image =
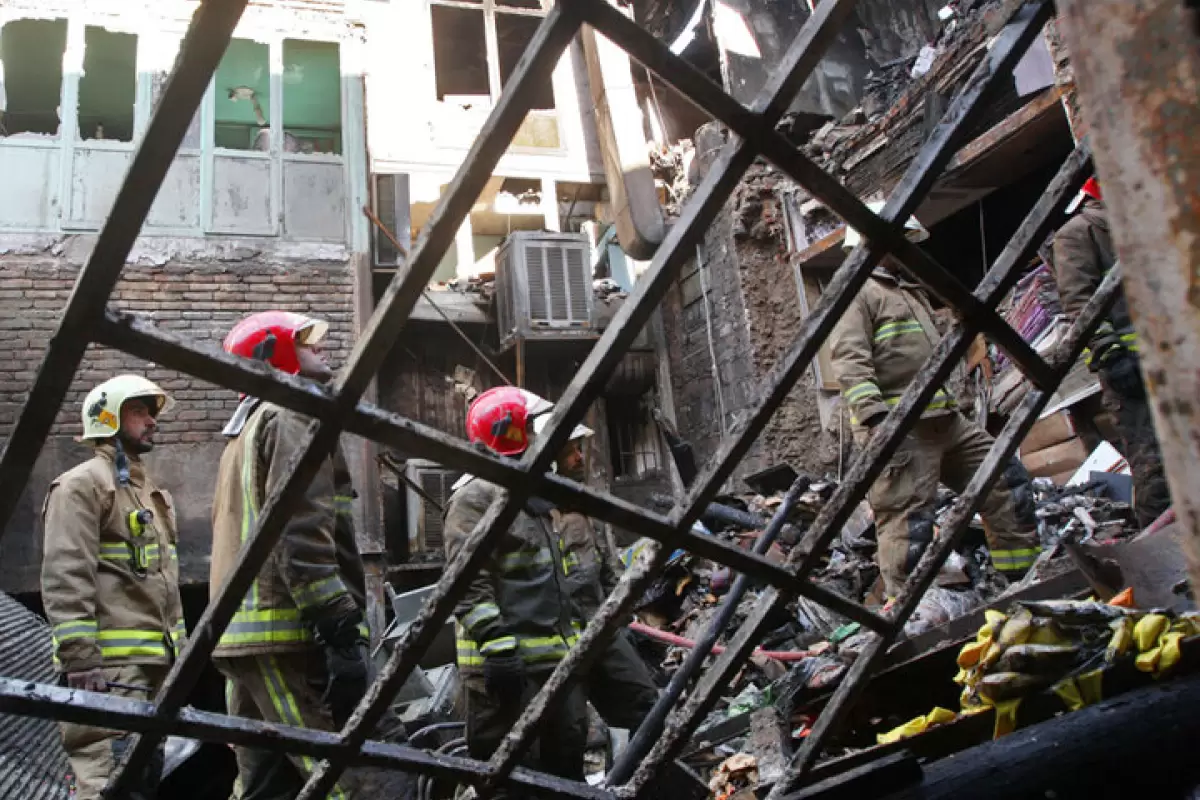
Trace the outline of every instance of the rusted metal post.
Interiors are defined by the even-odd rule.
[[[1200,438],[1198,431],[1200,384],[1200,138],[1200,8],[1188,0],[1059,0],[1060,27],[1071,54],[1080,103],[1087,125],[1124,275],[1126,298],[1140,339],[1140,356],[1178,521],[1186,529],[1193,588],[1200,591]]]

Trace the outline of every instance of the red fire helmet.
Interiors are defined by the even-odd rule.
[[[472,403],[468,411],[466,425],[469,440],[473,443],[481,443],[498,454],[508,456],[519,454],[525,450],[529,441],[527,428],[528,414],[525,393],[519,388],[506,386],[490,389],[480,394]]]
[[[1082,193],[1098,201],[1102,200],[1102,196],[1100,186],[1096,178],[1092,177],[1087,180],[1081,189]]]
[[[328,323],[293,312],[281,311],[265,311],[248,316],[234,326],[224,340],[223,348],[226,352],[248,359],[265,361],[281,371],[291,374],[298,374],[300,369],[297,353],[297,345],[315,345],[324,337],[328,329]]]

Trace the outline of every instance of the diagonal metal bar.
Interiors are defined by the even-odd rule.
[[[143,733],[183,736],[207,742],[269,750],[287,749],[289,753],[323,757],[342,751],[343,745],[337,733],[279,725],[189,708],[181,709],[176,718],[165,718],[155,714],[153,703],[105,694],[86,693],[55,685],[30,683],[26,680],[0,677],[0,712]],[[487,773],[486,765],[474,760],[434,754],[405,745],[371,741],[354,758],[355,765],[404,770],[471,784],[480,784]],[[519,769],[506,779],[507,786],[513,790],[548,797],[570,796],[595,800],[612,800],[611,792],[537,772]]]
[[[408,270],[393,280],[347,364],[333,385],[333,400],[339,409],[352,410],[393,344],[458,229],[527,114],[536,76],[548,76],[578,26],[578,20],[557,5],[544,21],[455,178],[419,240]],[[311,425],[305,443],[288,469],[289,478],[266,501],[256,529],[239,555],[239,561],[205,611],[180,659],[173,667],[158,698],[158,713],[167,717],[177,712],[202,672],[219,638],[283,531],[295,503],[338,442],[341,420],[336,416]],[[110,797],[121,796],[152,754],[158,741],[152,736],[142,736],[118,767],[107,791]],[[364,725],[359,719],[355,748],[366,736],[385,708],[381,702]],[[336,782],[337,769],[329,786]]]
[[[913,612],[951,551],[961,539],[976,511],[1052,396],[1055,386],[1047,390],[1032,388],[1008,422],[945,521],[936,546],[928,549],[898,599],[895,626],[900,629]],[[781,800],[795,783],[816,760],[829,733],[840,720],[841,712],[850,706],[865,687],[867,677],[881,662],[894,636],[875,636],[864,649],[841,683],[788,768],[772,790],[767,800]],[[1113,304],[1120,289],[1120,265],[1116,264],[1070,329],[1066,338],[1056,349],[1052,359],[1055,376],[1060,383],[1078,358],[1084,347]]]
[[[547,464],[550,455],[556,453],[659,302],[754,156],[753,145],[737,139],[725,146],[681,217],[655,255],[650,268],[638,283],[634,295],[621,309],[556,406],[548,432],[535,442],[526,458],[534,465]],[[531,741],[539,717],[570,685],[572,673],[584,668],[607,642],[645,589],[654,571],[630,572],[589,623],[575,647],[558,664],[491,760],[500,775],[513,768]],[[854,0],[833,0],[820,5],[804,25],[752,107],[763,126],[774,126],[853,9]],[[672,516],[680,534],[689,529],[710,498],[699,496],[681,516]],[[666,557],[660,545],[655,545],[651,561],[657,566]],[[594,4],[603,0],[585,0]]]
[[[965,287],[934,259],[904,237],[901,228],[889,224],[871,211],[847,189],[752,112],[710,81],[706,75],[671,52],[666,45],[606,3],[589,3],[584,10],[587,21],[703,110],[728,125],[733,132],[756,147],[762,155],[807,189],[850,225],[884,246],[911,268],[914,275],[941,300],[957,310],[962,315],[976,320],[980,328],[992,338],[1037,385],[1043,386],[1049,378],[1049,368],[1030,346],[994,310],[980,304]]]
[[[96,332],[97,341],[147,360],[320,419],[340,416],[345,430],[408,452],[421,452],[427,459],[465,471],[508,488],[529,485],[536,494],[566,507],[660,541],[670,541],[696,555],[716,561],[770,585],[793,591],[823,604],[872,630],[885,631],[890,624],[879,616],[817,584],[797,583],[790,573],[759,554],[751,553],[723,540],[687,530],[680,538],[676,529],[665,517],[605,492],[570,481],[554,473],[530,475],[511,459],[500,459],[469,446],[463,440],[366,403],[360,403],[353,412],[341,415],[327,389],[303,378],[281,374],[265,366],[220,352],[197,350],[144,319],[110,310]]]
[[[43,447],[89,343],[91,329],[99,319],[187,129],[246,4],[246,0],[209,0],[198,7],[184,40],[178,62],[127,173],[91,255],[79,275],[20,416],[0,455],[0,532],[2,536],[28,482],[35,460],[29,456]]]
[[[536,81],[547,79],[581,23],[572,2],[552,5],[522,56],[493,111],[417,245],[409,272],[393,281],[351,355],[350,364],[334,385],[343,412],[351,412],[384,360],[460,226],[528,112]],[[312,800],[331,791],[352,753],[367,737],[451,612],[455,603],[529,496],[529,486],[520,486],[491,506],[454,562],[448,565],[417,617],[397,643],[394,652],[343,730],[347,755],[324,761],[313,773],[298,796],[299,800]],[[522,468],[531,473],[531,465],[522,461]],[[538,471],[548,471],[548,459]]]
[[[953,153],[954,145],[999,79],[1008,75],[1049,15],[1049,4],[1031,3],[1019,9],[920,152],[884,209],[883,216],[889,220],[906,219]],[[716,457],[690,492],[687,502],[708,498],[731,473],[730,461],[739,460],[790,390],[842,312],[865,281],[873,241],[856,249],[837,272],[811,315],[803,323],[795,344],[766,382],[767,388],[748,421],[737,428],[719,449]],[[890,458],[936,388],[949,373],[947,366],[943,375],[923,371],[877,433],[870,449],[857,462],[849,477],[813,524],[818,539],[808,560],[801,567],[797,576],[806,579],[832,538]],[[736,668],[748,657],[770,613],[786,602],[786,597],[771,590],[728,648],[715,662],[630,782],[633,792],[642,792],[659,763],[676,755]]]

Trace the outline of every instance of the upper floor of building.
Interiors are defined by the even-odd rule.
[[[544,14],[543,0],[279,0],[250,3],[209,85],[143,229],[143,237],[174,237],[209,241],[248,238],[280,245],[322,248],[325,253],[367,252],[372,233],[361,208],[374,201],[371,174],[404,174],[423,184],[443,185],[461,163]],[[7,191],[0,193],[0,236],[90,233],[101,228],[174,64],[196,2],[129,3],[115,0],[0,0],[0,167]],[[497,176],[585,183],[604,181],[581,47],[568,48],[498,167]]]

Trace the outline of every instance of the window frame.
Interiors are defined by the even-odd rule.
[[[448,7],[482,12],[484,19],[485,55],[487,63],[490,103],[493,108],[500,98],[503,86],[496,19],[498,14],[529,17],[541,19],[546,17],[553,0],[541,0],[541,9],[523,8],[504,5],[502,0],[427,0],[430,25],[430,43],[433,44],[432,10],[434,6]],[[532,119],[547,118],[554,120],[558,138],[558,145],[545,147],[526,144],[510,144],[509,153],[561,156],[569,151],[563,120],[559,107],[560,101],[556,88],[551,80],[551,89],[554,107],[550,109],[531,109],[521,127],[525,128]],[[432,62],[434,82],[436,88],[437,64],[435,58]],[[435,87],[434,101],[438,106],[445,101],[438,100]],[[522,134],[518,130],[517,139]]]

